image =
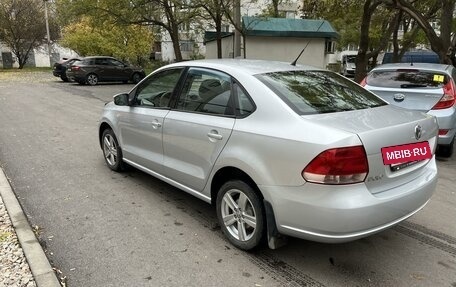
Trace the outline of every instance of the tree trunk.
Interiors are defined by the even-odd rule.
[[[363,7],[363,14],[361,24],[360,40],[359,45],[358,54],[355,61],[356,67],[354,81],[359,83],[363,80],[367,73],[368,61],[368,56],[367,56],[369,45],[369,33],[371,18],[375,10],[380,4],[380,2],[375,0],[366,0]]]
[[[278,18],[279,18],[279,10],[278,8],[280,0],[272,0],[273,10],[273,17]]]
[[[440,21],[441,27],[440,36],[438,36],[429,22],[429,18],[419,12],[412,4],[405,0],[395,0],[393,1],[397,8],[409,14],[419,25],[426,35],[430,43],[432,50],[438,54],[441,63],[452,64],[451,54],[455,47],[451,47],[451,40],[452,23],[453,19],[452,16],[455,6],[455,0],[443,0],[435,3],[442,5],[440,7],[442,12]]]
[[[220,59],[222,58],[222,38],[221,31],[222,27],[221,26],[222,24],[221,17],[217,17],[215,25],[216,27],[216,35],[217,53],[217,58]]]

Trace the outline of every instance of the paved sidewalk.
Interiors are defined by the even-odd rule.
[[[41,246],[36,238],[20,205],[16,198],[8,181],[2,169],[0,167],[0,287],[61,287],[58,281]]]

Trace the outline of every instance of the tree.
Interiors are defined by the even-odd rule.
[[[19,69],[23,68],[27,61],[31,52],[46,42],[46,26],[44,18],[44,6],[42,0],[2,0],[0,3],[0,39],[5,43],[6,43],[18,60]],[[52,36],[56,34],[56,29],[53,21],[50,20]]]
[[[125,25],[113,24],[108,21],[100,21],[88,16],[84,16],[77,22],[66,26],[63,30],[63,36],[61,40],[62,46],[68,47],[74,50],[79,54],[84,56],[89,55],[109,55],[134,63],[138,65],[142,65],[144,60],[144,56],[149,54],[151,45],[153,41],[153,34],[148,27],[133,25]]]
[[[69,14],[68,18],[80,17],[83,15],[90,15],[96,18],[105,20],[109,19],[118,24],[128,25],[132,24],[159,27],[165,30],[169,34],[174,50],[176,61],[183,61],[182,54],[180,49],[179,28],[181,25],[189,22],[197,16],[199,11],[195,9],[188,9],[187,1],[181,0],[119,0],[115,1],[111,0],[56,0],[61,10],[68,9],[68,12],[62,11],[62,13]]]
[[[456,0],[442,0],[430,1],[434,4],[429,6],[431,10],[436,5],[440,10],[440,34],[439,36],[432,26],[426,13],[419,10],[415,5],[414,1],[402,0],[391,0],[392,5],[410,15],[417,23],[424,32],[429,41],[432,50],[438,54],[441,62],[449,64],[456,64],[455,56],[456,36],[452,37],[453,19],[453,13],[455,9]]]
[[[218,58],[222,58],[222,26],[225,14],[229,12],[224,8],[226,7],[222,2],[223,0],[198,0],[194,2],[192,7],[197,9],[202,8],[205,13],[199,16],[205,19],[211,19],[214,27],[216,31],[217,57]],[[204,17],[207,15],[209,17]]]

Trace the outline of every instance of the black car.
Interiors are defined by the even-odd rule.
[[[87,57],[75,62],[67,69],[66,74],[69,80],[73,80],[81,84],[95,85],[99,82],[121,82],[126,83],[130,81],[136,84],[142,80],[145,76],[145,71],[141,68],[128,65],[112,57],[102,56],[94,56],[92,57]]]
[[[79,60],[79,58],[64,58],[59,62],[54,64],[53,69],[53,75],[56,77],[60,77],[64,82],[68,82],[69,80],[66,75],[66,71],[68,67],[72,65],[74,62]]]

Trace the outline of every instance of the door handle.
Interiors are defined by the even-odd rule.
[[[153,128],[156,129],[160,128],[162,125],[161,123],[156,120],[155,120],[151,123]]]
[[[217,140],[222,140],[223,138],[223,136],[219,134],[218,133],[216,130],[213,130],[211,131],[206,135],[210,138]]]

